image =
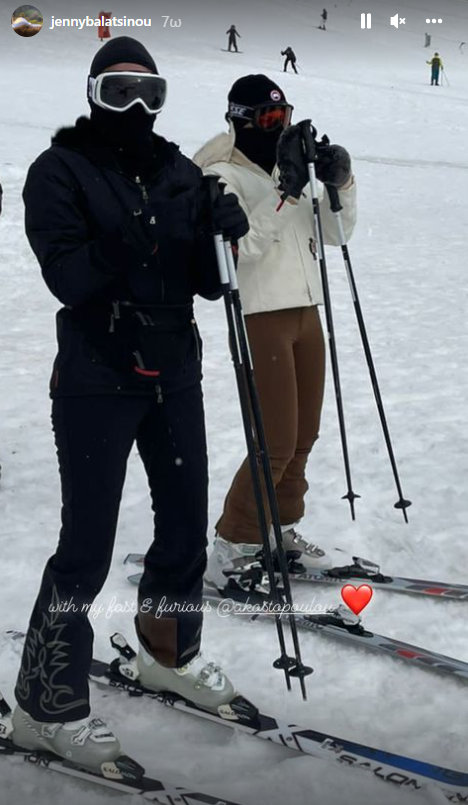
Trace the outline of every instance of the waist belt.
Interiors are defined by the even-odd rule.
[[[109,332],[114,332],[118,320],[131,318],[144,327],[154,328],[155,332],[167,332],[189,326],[193,320],[193,304],[170,305],[142,304],[119,300],[114,300],[111,304]]]

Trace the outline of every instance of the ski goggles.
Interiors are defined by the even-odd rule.
[[[88,76],[88,99],[103,108],[118,112],[124,112],[139,102],[148,114],[157,114],[163,107],[165,102],[167,90],[167,82],[161,76],[149,73],[135,72],[106,72],[95,77]]]
[[[281,128],[285,128],[289,126],[291,121],[293,106],[286,103],[267,103],[254,107],[250,107],[230,102],[229,104],[228,117],[238,117],[252,122],[254,126],[265,131],[272,131]]]

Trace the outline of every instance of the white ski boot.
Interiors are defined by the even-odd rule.
[[[262,549],[262,545],[247,543],[234,543],[226,540],[216,533],[212,549],[208,559],[207,568],[205,574],[205,581],[210,585],[215,587],[222,593],[228,582],[229,574],[238,571],[242,571],[243,568],[255,561],[255,555]]]
[[[262,545],[229,542],[217,534],[208,561],[205,577],[205,581],[222,592],[227,584],[229,575],[255,562],[255,555],[262,549]],[[281,526],[284,551],[299,553],[296,560],[297,564],[302,565],[306,571],[313,570],[325,570],[350,564],[354,561],[346,552],[336,548],[326,551],[315,544],[309,542],[299,533],[294,529],[294,524]],[[269,536],[272,551],[276,550],[276,542],[272,527]]]
[[[120,776],[114,761],[122,755],[121,748],[118,740],[104,722],[98,718],[89,718],[84,720],[61,723],[53,723],[36,721],[25,711],[18,704],[12,714],[13,731],[10,737],[15,744],[25,749],[49,751],[70,762],[85,769],[101,774],[107,777]]]
[[[230,703],[238,697],[229,679],[215,663],[206,661],[201,653],[183,667],[177,668],[166,667],[157,662],[140,643],[139,651],[136,659],[137,675],[138,681],[145,687],[158,692],[165,691],[176,693],[203,709],[221,716],[227,719],[237,719],[237,715],[231,710]]]
[[[309,542],[299,533],[295,529],[293,524],[281,526],[284,551],[286,552],[291,551],[300,552],[300,556],[296,560],[298,564],[303,565],[306,570],[328,570],[335,567],[341,567],[353,562],[353,559],[346,552],[336,548],[331,549],[327,551],[315,544]],[[272,528],[270,531],[270,543],[273,550],[276,548],[276,542]]]

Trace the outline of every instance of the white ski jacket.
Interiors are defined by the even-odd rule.
[[[219,176],[226,185],[226,191],[235,193],[249,220],[250,230],[239,242],[238,280],[244,313],[254,313],[321,304],[323,300],[317,253],[313,215],[309,187],[306,187],[298,203],[287,202],[277,211],[280,200],[276,187],[278,178],[276,167],[272,176],[249,160],[234,146],[235,133],[232,126],[230,132],[217,135],[200,149],[193,158],[206,174]],[[341,214],[346,238],[350,237],[353,231],[356,217],[356,190],[353,178],[345,188],[340,189],[340,199],[343,209]],[[323,186],[319,185],[321,192],[320,207],[325,244],[340,246],[335,218],[329,207],[328,196],[323,194]]]

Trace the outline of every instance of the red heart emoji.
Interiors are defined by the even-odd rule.
[[[341,593],[342,598],[355,615],[358,615],[369,603],[373,595],[373,589],[367,584],[362,585],[357,588],[350,584],[347,584],[342,588]]]

